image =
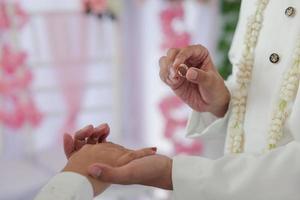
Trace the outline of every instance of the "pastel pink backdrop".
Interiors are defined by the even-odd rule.
[[[50,51],[54,65],[56,74],[64,100],[66,108],[66,119],[60,133],[69,132],[73,132],[74,130],[78,114],[80,111],[85,90],[85,86],[87,79],[87,75],[88,67],[87,63],[88,57],[87,45],[88,37],[88,31],[86,23],[86,15],[81,16],[67,17],[53,16],[44,18],[48,34],[48,40],[50,47]],[[76,20],[77,24],[74,24],[74,20]]]

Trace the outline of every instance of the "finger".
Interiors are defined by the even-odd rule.
[[[169,58],[171,62],[173,62],[176,56],[180,51],[180,50],[176,48],[172,48],[170,49],[169,49],[167,53],[167,57]]]
[[[213,78],[209,72],[206,72],[201,69],[195,68],[193,67],[188,69],[186,76],[187,80],[191,82],[196,84],[200,84],[204,86],[208,86],[208,87],[212,86],[212,84]]]
[[[67,158],[70,158],[71,155],[74,151],[74,141],[71,135],[67,133],[65,133],[63,138],[64,150],[65,154]]]
[[[110,129],[109,128],[108,124],[101,124],[101,125],[95,128],[90,136],[88,137],[87,142],[88,144],[92,144],[101,143],[109,134]]]
[[[88,167],[88,174],[93,177],[101,181],[110,183],[119,184],[134,184],[133,180],[131,179],[131,175],[132,173],[129,168],[129,167],[126,166],[118,167],[115,168],[104,164],[96,163],[98,164],[92,164],[92,165]]]
[[[177,76],[177,75],[174,68],[172,67],[172,63],[168,57],[164,56],[165,57],[161,57],[159,61],[160,65],[160,74],[159,74],[162,81],[166,83],[167,85],[172,86],[178,84],[180,81],[181,80],[179,76]]]
[[[168,79],[171,80],[171,84],[173,84],[175,78],[176,82],[179,77],[178,78],[176,71],[177,71],[176,68],[172,67],[174,66],[172,65],[176,57],[180,51],[181,50],[176,48],[173,48],[169,49],[167,53],[167,57],[169,62],[168,64],[168,68],[169,74]]]
[[[204,59],[208,54],[208,50],[204,47],[201,45],[191,45],[191,46],[181,49],[179,53],[176,56],[175,60],[173,64],[173,67],[177,68],[180,64],[185,64],[188,59],[193,58],[197,58],[200,60]]]
[[[75,140],[74,143],[74,147],[75,151],[77,151],[81,149],[86,143],[86,141],[84,140]]]
[[[108,124],[103,124],[103,129],[104,129],[102,133],[103,134],[100,134],[98,139],[98,143],[106,142],[106,138],[107,138],[110,132],[110,128]]]
[[[172,48],[168,50],[166,59],[167,63],[166,64],[169,76],[168,75],[168,79],[172,81],[173,80],[177,78],[178,78],[176,73],[176,69],[173,66],[174,59],[175,59],[177,55],[180,51],[180,49]]]
[[[151,147],[153,148],[146,148],[134,151],[130,151],[123,156],[118,160],[117,165],[120,166],[127,164],[132,161],[136,159],[142,158],[143,157],[152,155],[156,154],[157,148],[155,147]]]
[[[160,70],[160,74],[159,74],[162,81],[165,82],[166,82],[167,79],[169,75],[169,66],[171,63],[170,61],[169,63],[167,56],[164,56],[160,58],[159,61]]]
[[[94,129],[93,125],[87,125],[87,126],[81,129],[75,133],[75,139],[78,140],[84,140],[92,134]]]
[[[173,63],[173,66],[176,70],[177,68],[180,64],[184,64],[188,59],[189,58],[191,57],[192,53],[192,48],[190,47],[188,48],[184,48],[177,54],[175,59]]]

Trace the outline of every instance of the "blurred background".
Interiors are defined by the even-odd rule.
[[[53,176],[63,168],[66,162],[62,146],[62,137],[64,132],[73,132],[88,124],[97,125],[106,121],[111,127],[110,140],[130,148],[140,148],[146,146],[157,146],[159,153],[171,156],[178,154],[200,155],[213,157],[214,153],[206,149],[210,142],[218,142],[206,140],[190,140],[185,138],[185,128],[190,111],[159,79],[158,58],[165,54],[168,48],[186,46],[190,44],[201,44],[207,47],[224,78],[230,74],[231,68],[227,55],[238,17],[240,0],[38,0],[0,0],[0,200],[28,200],[33,198],[41,187]],[[95,199],[116,200],[145,200],[149,199],[162,200],[171,199],[171,194],[165,191],[141,186],[114,186]]]

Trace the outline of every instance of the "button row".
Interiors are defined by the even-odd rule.
[[[285,14],[288,17],[294,17],[296,14],[296,9],[293,7],[288,7],[287,9],[286,7]],[[269,58],[270,62],[274,64],[278,63],[280,60],[280,56],[276,53],[272,53]]]
[[[296,13],[296,9],[293,7],[288,7],[285,11],[286,16],[290,17],[294,17]]]

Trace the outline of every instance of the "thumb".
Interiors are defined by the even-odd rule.
[[[193,68],[189,68],[186,75],[187,80],[191,82],[196,84],[200,84],[206,86],[210,86],[213,78],[209,72],[204,71],[204,70],[192,67]]]
[[[112,183],[117,184],[124,184],[122,185],[132,184],[131,181],[132,183],[130,172],[128,167],[125,166],[127,165],[120,167],[111,167],[111,166],[99,163],[95,163],[97,164],[93,164],[88,167],[88,174],[94,178],[95,178],[104,182]]]

